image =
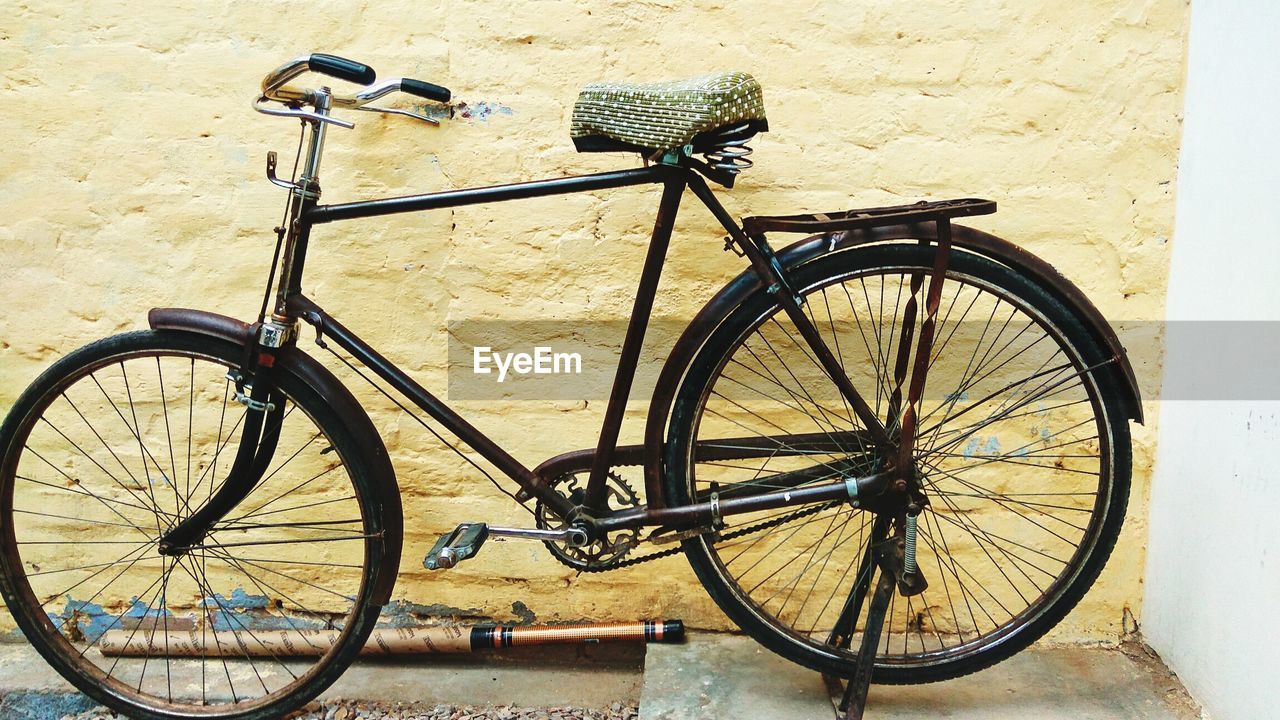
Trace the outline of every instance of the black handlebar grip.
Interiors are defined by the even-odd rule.
[[[404,78],[401,82],[400,90],[412,95],[446,104],[451,98],[451,91],[441,86],[426,82],[412,79]]]
[[[332,55],[320,53],[312,53],[309,59],[309,66],[310,70],[355,83],[365,85],[372,84],[376,79],[376,74],[373,68],[358,62]]]

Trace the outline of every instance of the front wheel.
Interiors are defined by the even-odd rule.
[[[1106,562],[1121,527],[1130,484],[1131,442],[1113,363],[1079,318],[1033,281],[982,257],[953,250],[943,289],[912,461],[925,506],[918,519],[918,563],[929,589],[913,597],[895,596],[886,617],[872,678],[881,683],[930,682],[964,675],[1009,657],[1047,632],[1081,599]],[[879,461],[849,407],[774,297],[761,290],[730,311],[693,360],[675,400],[666,453],[668,503],[674,506],[764,490],[796,488],[874,472]],[[845,608],[859,575],[877,515],[845,503],[731,516],[722,530],[685,541],[685,551],[698,577],[725,613],[754,638],[789,659],[820,671],[851,677],[867,608],[850,621]],[[903,409],[895,394],[904,318],[913,287],[927,287],[935,251],[929,246],[883,245],[840,253],[805,264],[791,274],[806,313],[863,397],[895,435]],[[918,312],[911,337],[919,338],[924,312]]]
[[[285,403],[279,422],[263,428],[264,437],[278,436],[275,457],[250,495],[185,553],[161,555],[158,537],[200,508],[223,483],[237,451],[246,414],[227,375],[244,354],[238,346],[213,338],[174,331],[149,331],[111,337],[77,350],[54,364],[19,399],[0,430],[0,590],[23,634],[51,665],[86,695],[134,718],[273,718],[300,706],[333,682],[361,648],[379,614],[371,600],[386,531],[367,491],[371,465],[349,425],[303,379],[286,370],[275,375]]]

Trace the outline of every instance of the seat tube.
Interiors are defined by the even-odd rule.
[[[686,186],[688,176],[681,174],[665,181],[663,192],[624,342],[588,480],[585,504],[590,509],[603,509],[606,501],[606,476],[612,464],[612,460],[637,366],[653,303],[682,194]]]
[[[293,190],[279,280],[274,316],[278,321],[289,321],[287,299],[300,292],[302,275],[311,227],[311,223],[305,219],[307,211],[316,205],[321,194],[319,173],[328,123],[310,119],[310,129],[300,178]],[[315,91],[314,110],[318,115],[326,116],[330,114],[332,98],[328,87]]]

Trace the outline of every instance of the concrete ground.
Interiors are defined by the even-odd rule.
[[[824,720],[833,716],[831,699],[819,675],[782,660],[743,637],[695,633],[685,645],[615,646],[556,648],[550,653],[518,649],[496,654],[357,663],[324,697],[358,698],[390,703],[599,708],[639,701],[641,720],[714,720],[748,718],[776,720]],[[1165,666],[1136,645],[1127,651],[1097,648],[1032,649],[986,671],[954,681],[922,686],[872,686],[867,719],[980,718],[1029,718],[1085,720],[1200,720],[1202,714]],[[0,643],[0,719],[45,720],[80,712],[93,705],[77,694],[26,645]]]
[[[642,645],[613,645],[596,647],[551,647],[536,655],[526,650],[487,654],[426,656],[421,658],[363,659],[348,669],[321,698],[356,698],[374,700],[380,703],[404,703],[533,707],[574,706],[588,708],[607,708],[616,702],[633,703],[640,699],[645,653]],[[29,645],[0,642],[0,720],[51,720],[87,709],[95,705],[71,688]]]
[[[1075,647],[1028,650],[992,668],[954,681],[914,686],[871,686],[866,715],[868,719],[920,720],[938,718],[990,720],[1033,718],[1044,720],[1201,720],[1201,712],[1172,674],[1153,656],[1148,656],[1137,646],[1131,651]],[[743,636],[702,636],[685,646],[649,646],[639,720],[719,720],[727,718],[822,719],[833,717],[833,700],[819,675],[779,658]]]

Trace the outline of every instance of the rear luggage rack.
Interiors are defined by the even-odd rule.
[[[835,213],[819,213],[783,216],[755,216],[743,218],[742,224],[746,235],[754,237],[770,232],[799,233],[813,234],[889,225],[908,224],[946,220],[955,217],[972,216],[990,214],[996,212],[996,202],[973,198],[935,201],[921,201],[913,204],[849,210]]]

